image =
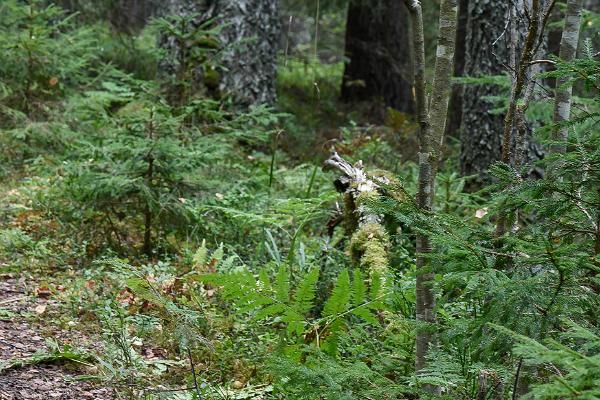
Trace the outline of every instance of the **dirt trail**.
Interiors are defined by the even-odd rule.
[[[48,324],[48,326],[36,324],[33,316],[45,313],[45,309],[57,305],[53,300],[29,295],[25,289],[25,281],[14,274],[1,274],[0,279],[0,400],[58,399],[63,400],[111,400],[115,398],[112,389],[97,386],[89,382],[74,380],[77,376],[85,373],[82,366],[72,363],[38,364],[4,370],[3,367],[15,360],[32,356],[37,350],[50,350],[46,343],[46,338],[54,338],[63,343],[69,343],[75,347],[82,347],[86,340],[79,337],[75,338],[72,333],[62,331]]]

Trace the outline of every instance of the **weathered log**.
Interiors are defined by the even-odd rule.
[[[367,174],[364,169],[362,161],[352,165],[341,157],[337,152],[333,151],[332,155],[324,162],[323,170],[338,170],[343,173],[334,183],[337,191],[344,194],[344,225],[347,235],[351,237],[349,249],[354,263],[370,273],[377,272],[380,276],[388,269],[389,236],[382,224],[383,216],[372,211],[368,206],[368,201],[381,195],[381,187],[392,183],[390,179],[384,176],[376,176]]]

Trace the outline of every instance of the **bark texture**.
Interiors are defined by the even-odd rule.
[[[455,47],[458,4],[456,0],[443,0],[440,6],[439,27],[434,76],[431,96],[427,100],[425,92],[425,62],[423,20],[421,5],[418,0],[404,0],[411,13],[413,28],[415,89],[418,118],[420,126],[419,170],[417,204],[425,212],[431,212],[435,186],[435,177],[443,143],[450,91]],[[416,372],[422,370],[426,365],[426,355],[434,339],[434,325],[436,321],[435,308],[435,294],[432,287],[434,280],[435,272],[428,256],[432,251],[430,239],[426,234],[420,233],[416,241],[417,258],[416,305],[416,316],[419,323],[416,340]],[[426,391],[439,394],[441,388],[427,385],[423,387]]]
[[[344,101],[352,102],[376,99],[382,101],[384,105],[406,113],[414,113],[414,103],[412,93],[412,77],[409,38],[409,15],[407,9],[400,2],[393,0],[351,0],[348,7],[345,52],[348,61],[345,66],[341,95]]]
[[[190,22],[181,27],[188,34],[210,20],[221,27],[217,36],[219,48],[218,62],[222,68],[220,75],[215,72],[218,88],[222,94],[231,96],[237,104],[246,107],[257,104],[271,104],[275,102],[276,56],[279,38],[278,0],[170,0],[165,2],[164,15],[187,17],[195,15]],[[177,38],[166,35],[159,40],[159,45],[166,50],[166,57],[158,64],[162,74],[174,76],[182,69],[182,63],[189,62],[188,54],[182,54],[182,47]],[[184,66],[190,67],[193,72],[189,78],[195,90],[199,90],[207,76],[202,65]],[[192,52],[194,48],[188,49],[183,52]]]
[[[465,69],[466,47],[466,42],[465,38],[467,33],[468,15],[468,10],[469,0],[459,0],[458,17],[456,36],[456,42],[453,77],[463,77]],[[459,138],[459,131],[461,126],[464,89],[463,85],[453,85],[450,100],[449,110],[446,125],[446,135],[451,135]]]
[[[497,85],[484,84],[468,85],[464,88],[462,118],[461,143],[461,155],[460,162],[462,176],[479,174],[487,170],[491,164],[501,159],[502,139],[503,116],[489,112],[494,106],[486,98],[493,97],[501,95],[501,90]],[[509,2],[486,0],[470,0],[468,8],[468,18],[466,42],[465,76],[475,77],[489,75],[500,75],[506,73],[510,58],[510,34],[506,31],[509,14]]]
[[[537,49],[540,26],[542,21],[540,0],[532,0],[528,27],[522,51],[517,62],[515,60],[515,71],[508,108],[504,120],[501,161],[506,164],[512,164],[518,170],[525,161],[525,143],[528,130],[525,120],[525,113],[531,99],[535,82],[530,70],[530,64]],[[507,223],[508,215],[503,212],[498,215],[495,235],[499,240],[505,234],[508,228]],[[499,257],[496,263],[497,268],[503,268],[506,264],[507,259]],[[513,157],[512,150],[513,140],[516,140],[517,156]],[[516,48],[516,41],[513,34],[512,45]],[[517,137],[513,136],[516,121]],[[501,246],[501,241],[496,244]]]
[[[512,77],[511,98],[519,76],[525,76],[519,83],[519,98],[524,91],[530,100],[534,95],[534,84],[529,85],[530,79],[534,74],[529,65],[524,66],[525,74],[520,73],[521,61],[528,63],[542,45],[543,17],[544,11],[551,9],[552,2],[545,2],[547,8],[541,7],[542,3],[533,1],[499,2],[491,0],[469,0],[466,45],[465,76],[476,77],[488,75],[501,75],[509,73]],[[474,190],[489,182],[490,178],[486,172],[493,163],[502,160],[516,166],[528,165],[527,176],[538,177],[544,173],[532,165],[532,161],[538,160],[544,157],[544,151],[532,137],[532,130],[522,117],[525,109],[517,110],[515,105],[511,100],[507,114],[493,112],[497,106],[488,100],[497,96],[504,96],[502,88],[497,85],[485,84],[466,85],[463,98],[461,134],[461,172],[463,176],[472,175],[477,176],[466,189]],[[532,36],[533,45],[527,50],[527,57],[523,58],[526,41],[526,34],[530,29],[528,22],[534,21],[537,36]],[[508,116],[510,124],[510,131],[505,130]],[[533,12],[534,5],[537,11]]]
[[[583,0],[568,0],[564,22],[564,26],[561,38],[559,56],[563,61],[570,61],[575,58],[578,46],[580,29]],[[553,120],[556,125],[570,120],[572,86],[566,86],[568,78],[558,78],[555,93],[555,103]],[[555,130],[553,137],[555,140],[566,141],[568,136],[568,131],[566,127],[560,127]],[[553,150],[556,152],[564,152],[565,148],[564,145],[556,145]]]
[[[533,57],[538,36],[540,7],[540,0],[532,0],[531,14],[529,26],[524,45],[518,64],[515,64],[517,69],[512,88],[508,109],[504,119],[502,150],[502,161],[508,165],[511,161],[511,141],[515,116],[516,112],[524,112],[523,107],[517,111],[517,102],[519,101],[528,81],[528,75],[529,63]]]

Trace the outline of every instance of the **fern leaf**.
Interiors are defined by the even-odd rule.
[[[142,299],[157,305],[164,307],[168,306],[168,301],[162,298],[157,294],[148,281],[142,278],[136,278],[128,278],[125,285],[136,295]]]
[[[288,336],[295,332],[299,337],[303,333],[306,322],[304,316],[289,308],[285,314],[282,319],[282,323],[283,322],[287,323],[287,330]]]
[[[371,308],[377,309],[378,308],[383,308],[383,302],[379,299],[383,294],[384,289],[383,286],[383,280],[380,274],[374,271],[371,275],[371,284],[369,296],[371,302],[369,306]]]
[[[263,288],[266,289],[270,289],[272,285],[270,279],[268,275],[268,272],[266,268],[262,268],[259,272],[259,281]]]
[[[319,276],[319,269],[314,268],[304,276],[295,293],[292,306],[296,312],[302,315],[308,313],[313,306],[313,301],[315,297],[316,284]]]
[[[324,305],[323,316],[336,316],[346,311],[350,300],[351,292],[348,270],[344,268],[341,272],[338,277],[334,288],[330,297]]]
[[[275,287],[277,300],[287,304],[289,302],[290,286],[289,275],[287,267],[285,265],[281,265],[277,274],[275,282]]]
[[[263,308],[256,313],[252,318],[252,319],[256,321],[264,319],[268,317],[273,317],[278,315],[282,313],[286,310],[286,305],[279,303],[275,303]]]
[[[199,247],[194,255],[193,260],[193,266],[195,270],[200,270],[202,266],[206,265],[207,257],[207,253],[206,242],[204,238],[200,247]]]
[[[379,323],[378,319],[375,317],[367,305],[363,305],[356,308],[352,310],[352,314],[357,316],[362,319],[368,323],[372,325],[378,325]]]
[[[362,273],[358,268],[354,272],[353,277],[352,304],[355,306],[359,306],[365,302],[366,300],[367,289],[363,279]]]

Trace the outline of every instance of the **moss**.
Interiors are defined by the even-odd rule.
[[[386,179],[389,183],[383,186],[382,190],[384,195],[389,196],[400,202],[404,202],[409,196],[406,191],[402,184],[393,173],[385,170],[381,170],[377,169],[370,172],[370,176],[374,178],[382,178]]]
[[[211,67],[208,67],[204,72],[204,83],[209,89],[213,90],[218,88],[221,78],[221,77],[219,73],[215,68]]]
[[[358,216],[356,210],[356,206],[351,194],[349,193],[345,193],[343,199],[344,199],[343,218],[343,226],[345,231],[348,236],[351,236],[355,232],[358,227]]]
[[[376,191],[364,191],[359,193],[356,197],[355,202],[357,206],[359,206],[369,202],[375,200],[379,197],[379,193]]]
[[[367,223],[359,228],[352,236],[350,243],[350,252],[354,263],[358,265],[364,270],[370,272],[377,272],[382,273],[386,271],[388,267],[388,260],[389,238],[383,227],[377,223]]]

